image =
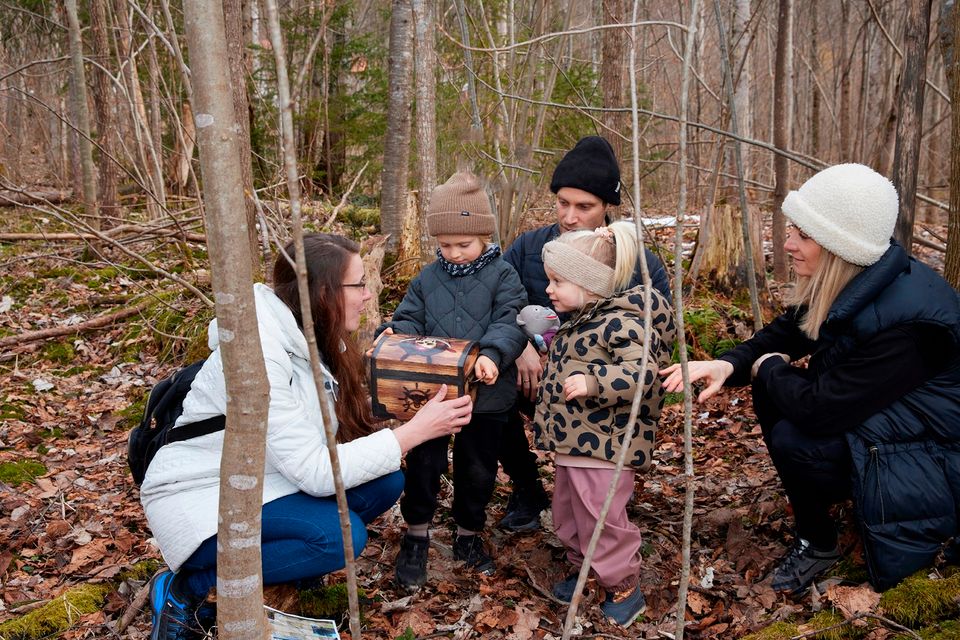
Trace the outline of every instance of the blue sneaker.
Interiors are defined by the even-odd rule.
[[[570,603],[572,600],[577,581],[579,576],[579,572],[573,572],[567,576],[562,580],[555,583],[552,588],[553,595],[559,600],[565,603]]]
[[[201,630],[197,621],[197,610],[198,604],[195,600],[180,594],[174,589],[177,575],[167,569],[156,575],[151,581],[150,592],[150,603],[152,611],[152,628],[150,640],[200,640],[206,635]]]
[[[625,628],[631,625],[639,615],[645,611],[646,606],[644,597],[638,585],[631,589],[618,592],[608,592],[601,606],[602,611],[608,619],[620,626]]]

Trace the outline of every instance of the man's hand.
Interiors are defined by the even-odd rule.
[[[534,346],[528,343],[520,356],[516,361],[518,372],[518,378],[517,385],[521,393],[531,401],[535,401],[539,381],[543,371],[543,366],[541,362],[541,357]]]

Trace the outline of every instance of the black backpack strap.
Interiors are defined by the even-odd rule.
[[[226,421],[224,415],[212,417],[198,422],[186,424],[179,427],[169,429],[167,433],[166,443],[183,441],[224,430]]]

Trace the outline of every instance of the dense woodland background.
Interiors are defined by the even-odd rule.
[[[369,277],[380,295],[366,315],[367,329],[394,305],[432,248],[421,221],[432,187],[460,168],[486,176],[505,246],[522,230],[553,221],[549,177],[560,156],[585,134],[602,134],[615,146],[623,169],[624,217],[640,211],[649,224],[647,241],[672,269],[680,258],[689,354],[709,358],[733,344],[776,311],[789,266],[783,257],[779,200],[823,165],[862,161],[892,178],[901,194],[900,239],[957,285],[960,281],[959,192],[949,187],[960,171],[952,45],[960,20],[951,0],[589,0],[391,0],[223,0],[227,55],[203,62],[230,75],[241,175],[232,195],[241,195],[252,272],[261,276],[301,211],[305,227],[349,234],[364,243]],[[209,124],[195,97],[196,69],[182,3],[168,0],[0,0],[0,367],[4,392],[0,414],[0,638],[146,637],[143,582],[158,566],[123,459],[126,431],[140,418],[144,391],[173,368],[206,354],[205,328],[214,313],[210,283],[230,262],[211,263],[208,241],[230,218],[211,216],[211,176],[201,172],[197,130]],[[960,585],[948,569],[880,601],[866,586],[852,521],[845,536],[850,552],[841,577],[798,603],[778,599],[761,579],[789,540],[786,508],[745,393],[735,389],[693,415],[696,489],[686,633],[698,637],[737,637],[761,629],[787,639],[837,624],[825,637],[960,637],[956,622]],[[366,637],[560,638],[565,610],[550,599],[548,586],[566,572],[558,544],[547,531],[525,537],[491,532],[501,571],[477,583],[451,565],[448,532],[435,537],[430,588],[411,599],[389,584],[400,529],[398,512],[378,521],[359,567]],[[674,633],[683,558],[683,406],[675,398],[665,414],[655,470],[638,485],[633,514],[647,533],[645,581],[649,612],[626,636],[591,613],[595,587],[582,608],[581,630],[596,637],[665,637]],[[290,88],[292,131],[281,132],[283,97],[267,17],[278,9]],[[689,24],[695,25],[688,90],[681,82]],[[292,198],[283,149],[292,151],[301,199]],[[315,613],[290,593],[267,597]],[[490,515],[499,518],[507,493],[499,488]],[[687,148],[680,146],[680,120],[686,121]],[[672,226],[679,216],[680,247]]]

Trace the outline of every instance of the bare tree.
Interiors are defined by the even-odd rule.
[[[954,108],[951,111],[951,145],[949,174],[950,194],[950,207],[948,221],[947,249],[943,275],[956,288],[960,288],[960,109]],[[948,80],[952,105],[960,105],[960,57],[956,53],[957,42],[960,42],[960,9],[954,0],[945,0],[940,13],[940,36],[941,48]]]
[[[415,77],[416,115],[415,134],[417,149],[417,180],[419,211],[421,222],[420,255],[421,263],[425,264],[432,260],[432,243],[425,223],[432,191],[437,181],[436,97],[435,48],[434,39],[436,35],[435,0],[412,0],[415,41],[415,53],[414,57]]]
[[[242,174],[246,216],[251,258],[254,262],[252,271],[256,274],[260,272],[259,246],[256,228],[256,210],[251,154],[249,103],[247,93],[246,82],[249,72],[246,55],[245,22],[243,0],[223,0],[223,8],[231,79],[232,98],[236,121],[240,132],[238,139]]]
[[[793,101],[793,66],[792,62],[793,39],[792,0],[779,0],[778,11],[778,24],[774,94],[774,145],[781,149],[791,148]],[[790,181],[789,163],[787,157],[777,153],[774,157],[775,185],[772,237],[774,278],[782,282],[787,279],[788,271],[783,246],[785,239],[785,218],[781,209]]]
[[[217,573],[218,625],[220,638],[262,640],[269,637],[263,606],[260,540],[261,531],[262,489],[269,393],[253,298],[253,271],[244,201],[239,134],[233,103],[222,5],[218,0],[194,0],[184,4],[184,24],[190,53],[193,91],[207,219],[206,225],[227,395],[227,410],[220,483]]]
[[[412,70],[412,32],[413,26],[411,0],[393,0],[390,28],[389,71],[389,93],[387,111],[387,130],[384,149],[384,160],[381,184],[381,227],[384,233],[389,235],[387,247],[388,252],[396,252],[406,208],[409,172],[409,151],[411,130]]]
[[[115,162],[116,119],[114,114],[115,100],[111,79],[105,68],[95,68],[93,74],[93,99],[96,116],[98,145],[101,153],[98,165],[99,175],[98,191],[101,216],[105,218],[116,215],[118,196],[118,168]],[[112,58],[108,31],[106,3],[100,2],[90,2],[91,31],[94,51],[102,67],[109,68],[109,63]]]
[[[899,195],[900,205],[895,237],[909,254],[912,248],[915,201],[920,145],[922,130],[924,95],[926,76],[927,46],[929,35],[929,25],[932,0],[908,0],[905,24],[905,41],[901,90],[899,96],[899,112],[894,159],[893,181]]]
[[[82,43],[76,0],[66,0],[65,5],[68,21],[71,64],[71,100],[73,115],[79,139],[80,161],[83,180],[83,198],[86,212],[91,218],[91,225],[99,229],[99,218],[97,204],[96,178],[90,138],[90,123],[83,58]]]
[[[603,104],[610,107],[618,107],[625,104],[624,55],[626,40],[626,29],[606,29],[602,34],[600,76],[600,84],[603,97]],[[623,159],[622,133],[626,131],[627,122],[626,113],[619,111],[608,111],[603,113],[603,124],[611,132],[604,135],[614,149],[615,157]],[[601,0],[602,10],[602,23],[615,24],[626,22],[626,0]]]

